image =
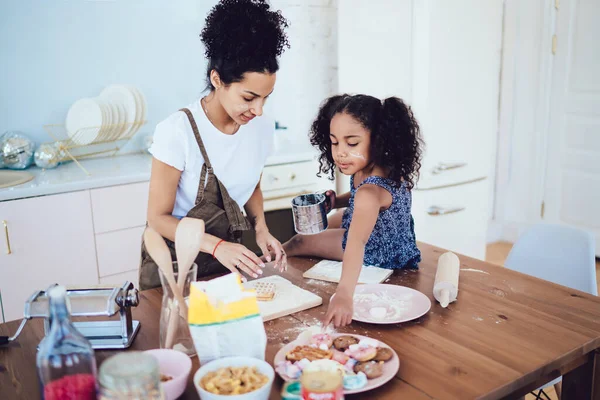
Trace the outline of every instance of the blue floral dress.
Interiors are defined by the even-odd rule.
[[[392,202],[389,208],[379,213],[374,229],[365,247],[364,264],[377,266],[388,269],[409,268],[418,268],[418,264],[421,260],[421,253],[417,247],[414,229],[414,222],[411,212],[412,196],[404,183],[400,186],[395,185],[392,180],[376,176],[371,176],[365,179],[358,187],[354,189],[354,176],[351,176],[351,195],[348,208],[344,212],[342,223],[342,227],[345,231],[343,238],[342,246],[345,251],[348,233],[354,209],[355,194],[360,187],[366,184],[372,184],[383,188],[392,194]]]

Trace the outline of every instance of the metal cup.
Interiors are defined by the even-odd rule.
[[[328,209],[331,204],[330,198],[324,194],[320,193],[314,194],[306,194],[295,197],[292,201],[292,207],[295,231],[300,234],[307,235],[316,234],[326,230],[328,226],[327,215]]]

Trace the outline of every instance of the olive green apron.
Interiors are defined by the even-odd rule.
[[[215,175],[191,111],[185,108],[181,110],[187,115],[202,155],[204,159],[195,205],[187,214],[186,217],[202,219],[205,223],[205,232],[230,242],[240,243],[243,231],[251,229],[250,223],[242,213],[240,207],[229,195],[225,187]],[[142,240],[142,254],[139,275],[139,286],[141,290],[161,286],[157,266],[148,254]],[[195,261],[198,267],[198,277],[221,272],[229,271],[219,262],[213,258],[211,254],[200,252]],[[172,261],[176,261],[175,247],[173,241],[165,240],[171,252]]]

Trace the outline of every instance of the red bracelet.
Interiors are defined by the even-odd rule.
[[[215,253],[216,251],[218,246],[223,242],[226,240],[222,239],[215,245],[215,246],[212,253],[213,258],[215,258],[216,260]]]

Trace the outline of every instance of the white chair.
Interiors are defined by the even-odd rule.
[[[537,224],[532,227],[522,234],[512,248],[505,262],[505,267],[558,284],[598,296],[598,291],[596,276],[595,253],[595,239],[592,234],[582,230],[568,226],[547,224]],[[559,393],[560,391],[561,376],[540,388],[536,398],[540,399],[542,394],[546,396],[542,389],[553,384]]]

